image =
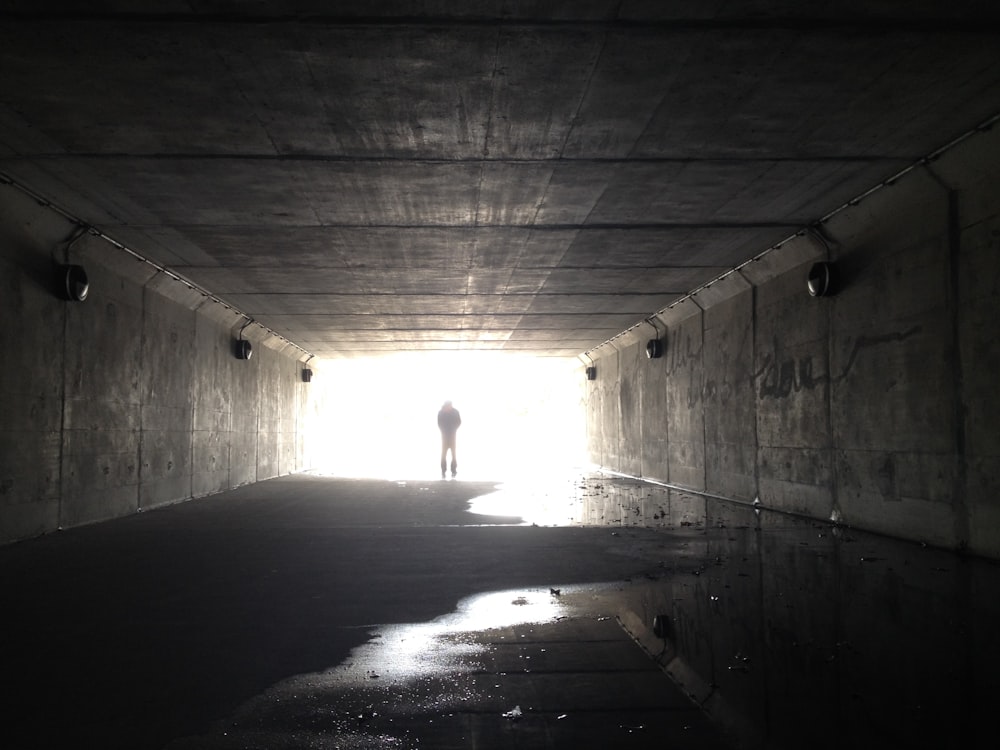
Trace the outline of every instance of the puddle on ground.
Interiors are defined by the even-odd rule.
[[[426,735],[426,724],[437,721],[443,725],[460,713],[468,714],[473,706],[496,704],[495,714],[502,717],[499,679],[486,668],[485,659],[492,648],[483,631],[492,631],[491,639],[505,639],[496,631],[522,625],[557,622],[565,618],[585,616],[608,618],[591,611],[602,593],[618,589],[619,583],[593,583],[544,588],[516,589],[478,594],[462,600],[453,612],[426,623],[370,626],[370,640],[353,650],[345,662],[322,672],[295,676],[279,683],[244,704],[205,736],[180,739],[170,744],[167,750],[333,748],[377,750],[418,746],[413,731],[415,719],[424,723],[420,734]]]
[[[465,598],[454,612],[423,624],[384,625],[374,629],[373,640],[356,649],[346,664],[327,674],[342,685],[357,685],[375,678],[397,683],[428,677],[442,677],[466,666],[478,653],[477,648],[462,640],[461,634],[508,627],[520,624],[549,622],[568,615],[570,609],[563,597],[576,592],[593,590],[596,585],[559,587],[559,595],[552,594],[552,589],[521,589],[487,593]]]
[[[606,526],[624,535],[628,528],[660,528],[671,545],[658,569],[631,583],[606,598],[598,586],[565,586],[558,597],[546,588],[494,592],[465,599],[453,613],[421,625],[371,626],[371,640],[334,669],[285,680],[246,704],[212,734],[169,746],[173,750],[442,747],[428,736],[430,726],[441,731],[437,738],[470,737],[481,717],[499,718],[518,707],[517,695],[503,696],[495,674],[484,668],[494,647],[483,633],[523,623],[547,623],[562,617],[633,614],[638,634],[659,622],[662,634],[644,644],[671,676],[716,721],[740,735],[743,748],[973,746],[999,697],[1000,651],[993,636],[1000,628],[997,564],[817,521],[764,512],[753,506],[715,502],[693,494],[617,478],[592,477],[572,483],[523,486],[513,482],[472,503],[478,513],[521,516],[526,524]]]
[[[636,479],[599,474],[579,475],[534,476],[529,479],[516,479],[498,484],[495,492],[473,498],[469,504],[469,513],[485,516],[506,516],[522,519],[519,525],[636,527],[664,529],[705,524],[708,507],[705,496]],[[732,504],[742,514],[741,523],[753,525],[754,521],[748,516],[754,510],[738,504]]]
[[[584,502],[586,495],[586,485],[577,478],[569,479],[546,479],[534,478],[529,481],[511,481],[500,484],[495,492],[472,499],[469,504],[469,512],[476,515],[517,517],[521,519],[521,525],[554,526],[567,526],[582,525],[586,517]]]

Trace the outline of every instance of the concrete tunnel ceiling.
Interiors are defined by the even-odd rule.
[[[597,346],[810,224],[1000,112],[1000,9],[992,2],[665,2],[277,2],[176,2],[75,4],[35,0],[3,3],[0,18],[0,169],[3,175],[211,293],[319,358],[363,356],[392,351],[493,350],[571,357]]]

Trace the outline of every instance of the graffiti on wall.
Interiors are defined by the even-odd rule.
[[[799,357],[791,356],[783,356],[777,341],[775,341],[775,350],[764,355],[761,368],[753,376],[760,399],[769,398],[782,399],[804,390],[812,390],[829,382],[829,374],[822,365],[817,367],[811,354]]]

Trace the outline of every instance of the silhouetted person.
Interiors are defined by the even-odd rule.
[[[457,474],[456,440],[457,430],[461,424],[461,417],[459,411],[454,408],[451,401],[446,401],[438,414],[437,422],[442,435],[441,470],[442,478],[445,478],[447,466],[447,456],[449,449],[451,453],[451,461],[450,466],[452,478]]]

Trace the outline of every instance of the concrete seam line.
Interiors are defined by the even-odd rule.
[[[55,204],[36,191],[0,170],[0,183],[13,187],[33,199],[41,206],[49,209],[60,215],[83,230],[103,240],[117,249],[152,267],[177,281],[185,284],[191,289],[199,292],[208,298],[241,315],[249,317],[205,288],[163,265],[154,261],[110,236],[102,230],[84,221],[67,210]],[[260,323],[254,323],[273,336],[293,346],[306,354],[313,356],[309,351]]]
[[[935,150],[915,161],[889,177],[832,210],[817,220],[809,223],[802,229],[772,245],[746,261],[701,285],[648,317],[661,314],[681,303],[693,298],[698,292],[734,272],[739,271],[746,266],[759,260],[769,253],[778,249],[795,238],[809,232],[809,228],[824,224],[836,215],[849,208],[857,205],[875,192],[892,185],[910,172],[921,166],[926,166],[931,162],[975,135],[989,130],[1000,122],[1000,111]],[[631,331],[641,325],[643,321],[639,321],[607,341],[592,347],[588,352],[595,351],[611,341]]]

